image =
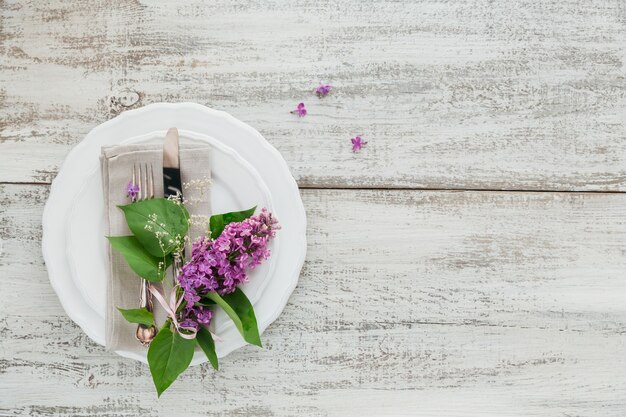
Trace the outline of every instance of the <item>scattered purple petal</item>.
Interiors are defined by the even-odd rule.
[[[303,117],[307,115],[307,111],[304,104],[302,102],[298,104],[296,109],[290,112],[293,114],[297,114],[299,117]]]
[[[334,88],[330,85],[326,84],[320,84],[315,90],[315,92],[319,98],[324,97],[329,94],[332,88]]]
[[[367,145],[367,141],[363,141],[361,137],[359,136],[355,136],[357,137],[351,138],[352,147],[352,151],[355,152],[359,151],[366,143]]]
[[[127,184],[127,196],[132,199],[134,200],[138,195],[140,190],[139,186],[131,181]]]

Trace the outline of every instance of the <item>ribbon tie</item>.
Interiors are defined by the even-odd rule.
[[[151,292],[168,315],[172,320],[172,322],[181,337],[190,340],[195,338],[197,333],[198,329],[194,327],[185,326],[181,326],[176,317],[176,312],[183,300],[183,296],[177,299],[176,296],[178,285],[173,288],[170,294],[170,298],[169,303],[166,301],[164,296],[157,288],[152,285],[148,284],[149,291]],[[220,342],[223,340],[212,332],[210,332],[214,340]],[[191,333],[190,334],[181,332],[181,329]]]

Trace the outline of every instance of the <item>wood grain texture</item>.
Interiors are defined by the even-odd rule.
[[[626,4],[623,0],[289,1],[44,0],[0,0],[0,268],[0,416],[342,416],[626,416],[626,250]],[[300,186],[309,217],[307,258],[299,284],[282,316],[263,335],[265,349],[246,347],[225,358],[218,373],[205,365],[191,369],[157,402],[146,366],[108,353],[90,340],[65,314],[48,281],[40,251],[42,211],[49,187],[68,151],[95,126],[124,111],[158,102],[192,101],[226,111],[255,127],[282,153]],[[318,100],[311,91],[321,80],[337,87],[329,97]],[[359,133],[369,142],[360,154],[351,154],[349,139]],[[416,189],[537,190],[554,192],[447,192]],[[303,100],[310,114],[302,120],[288,113]]]
[[[194,101],[226,111],[257,128],[284,155],[299,184],[304,187],[573,190],[626,191],[626,7],[623,0],[576,0],[355,1],[184,1],[8,0],[1,2],[0,127],[1,182],[51,182],[68,150],[82,139],[91,128],[125,110],[156,102]],[[360,133],[370,142],[360,156],[351,155],[349,138]],[[331,96],[319,101],[311,92],[320,80],[337,86]],[[310,114],[302,120],[288,113],[300,100],[306,102]]]
[[[49,188],[44,185],[0,185],[0,237],[4,246],[0,256],[3,297],[0,309],[0,416],[155,416],[159,415],[212,416],[404,416],[427,415],[464,416],[623,416],[626,410],[625,270],[626,195],[589,193],[467,192],[355,190],[302,190],[308,213],[308,255],[300,281],[284,312],[263,336],[265,349],[246,347],[225,358],[218,373],[205,364],[188,370],[157,403],[146,366],[108,353],[88,339],[65,315],[51,288],[40,253],[40,219]],[[23,296],[37,294],[35,307]]]

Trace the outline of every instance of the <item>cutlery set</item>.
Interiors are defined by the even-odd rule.
[[[182,183],[180,171],[179,146],[179,136],[176,128],[170,128],[166,135],[163,148],[163,183],[164,197],[176,196],[182,199]],[[152,164],[145,163],[133,166],[131,182],[139,186],[139,192],[136,196],[132,198],[132,203],[154,198],[154,176]],[[149,326],[139,324],[136,331],[136,338],[143,346],[148,346],[156,335],[158,329],[154,326]],[[142,277],[140,285],[140,308],[145,308],[152,313],[153,307],[152,295],[149,290],[149,283]],[[179,258],[175,257],[172,268],[173,282],[174,286],[176,283],[176,277],[180,262]]]

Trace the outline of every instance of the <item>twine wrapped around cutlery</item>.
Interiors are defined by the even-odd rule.
[[[101,162],[102,182],[105,206],[104,211],[107,236],[130,235],[123,213],[117,206],[129,204],[126,189],[134,164],[147,163],[154,167],[155,178],[154,185],[156,197],[163,196],[162,165],[162,143],[103,147],[101,153]],[[126,321],[116,308],[139,308],[139,297],[140,279],[128,266],[121,254],[111,249],[105,240],[104,243],[108,247],[109,265],[107,289],[106,328],[106,350],[145,351],[145,347],[135,339],[136,325]],[[191,217],[189,236],[192,239],[206,234],[210,214],[211,150],[210,145],[181,143],[180,156],[181,174],[186,205]],[[154,303],[154,312],[158,326],[164,322],[167,314],[159,303]],[[163,289],[159,284],[155,287],[163,293]],[[171,285],[165,284],[166,293]]]

